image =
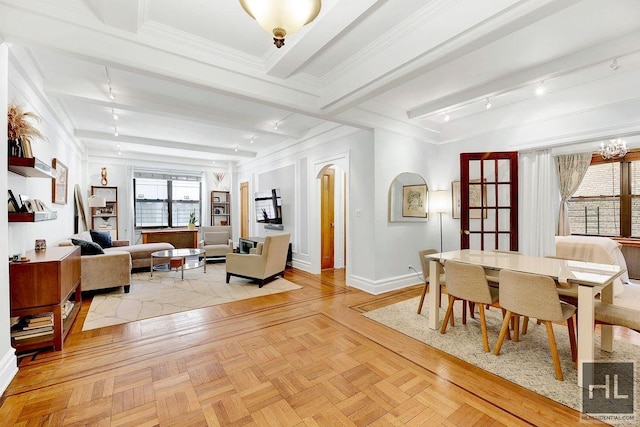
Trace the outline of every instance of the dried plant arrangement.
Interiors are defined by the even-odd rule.
[[[38,123],[42,120],[38,115],[32,112],[25,112],[21,106],[12,103],[8,108],[8,136],[9,140],[18,140],[19,137],[24,142],[30,143],[33,138],[39,138],[43,140],[47,140],[41,133],[31,122],[34,121]]]
[[[221,183],[226,175],[226,173],[224,172],[214,172],[213,175],[215,179],[216,179],[218,183]]]

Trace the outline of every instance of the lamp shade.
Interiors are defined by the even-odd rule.
[[[106,199],[102,197],[94,195],[93,195],[89,197],[88,202],[90,208],[97,207],[105,207],[106,205]]]
[[[439,190],[431,192],[431,205],[434,212],[439,213],[443,213],[447,212],[449,203],[447,191],[443,190]]]
[[[257,21],[260,26],[268,33],[273,35],[274,39],[274,44],[278,47],[284,46],[284,38],[297,32],[305,25],[309,23],[315,19],[319,13],[321,6],[321,0],[239,0],[241,5],[246,12]]]

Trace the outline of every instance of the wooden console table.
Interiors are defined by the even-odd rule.
[[[167,242],[172,244],[176,249],[181,248],[197,248],[198,229],[191,230],[187,229],[170,229],[144,230],[141,233],[143,243],[152,243]]]
[[[18,352],[53,346],[55,351],[62,350],[64,339],[68,333],[80,309],[82,300],[81,293],[81,268],[80,247],[76,246],[52,247],[42,251],[31,250],[26,252],[27,262],[11,262],[9,266],[9,279],[11,316],[31,316],[49,312],[53,312],[53,332],[46,335],[23,339],[12,339],[12,344]],[[74,304],[70,313],[63,319],[63,307],[68,300],[72,300]]]

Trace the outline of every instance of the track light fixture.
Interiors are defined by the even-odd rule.
[[[617,61],[617,58],[614,58],[609,66],[611,69],[615,71],[619,69],[620,67]]]
[[[276,121],[274,126],[274,130],[277,130],[278,128],[278,124],[280,123]]]
[[[250,143],[253,144],[254,140],[254,139],[253,135],[250,140]]]
[[[544,94],[546,91],[546,89],[542,80],[537,86],[535,91],[536,95],[540,96]]]
[[[237,144],[234,150],[236,152],[238,152],[239,148],[239,147]]]
[[[445,113],[444,117],[444,121],[447,122],[451,121],[450,120],[450,116],[449,115]]]
[[[490,101],[489,98],[486,98],[485,104],[485,108],[488,109],[489,109],[493,106],[492,105]]]
[[[111,81],[108,69],[105,65],[105,70],[108,88],[108,95],[111,100],[113,100],[115,99],[115,95],[114,95],[112,90]]]

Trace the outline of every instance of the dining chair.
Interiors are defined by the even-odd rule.
[[[640,311],[639,309],[607,303],[599,301],[595,301],[594,305],[595,315],[595,323],[597,324],[614,325],[621,326],[640,332]]]
[[[419,250],[419,255],[421,263],[422,270],[422,274],[425,282],[419,303],[417,313],[420,314],[421,313],[426,294],[429,288],[430,262],[425,256],[439,252],[435,249],[425,249],[420,251]],[[440,301],[442,298],[442,286],[445,285],[445,278],[444,274],[440,274],[440,283],[441,285],[439,290],[440,294]]]
[[[457,262],[448,259],[445,263],[446,287],[447,294],[449,295],[449,304],[441,329],[441,333],[445,334],[448,323],[453,317],[453,309],[455,301],[459,300],[463,301],[463,309],[468,301],[477,304],[480,317],[480,324],[482,333],[484,352],[490,352],[488,340],[485,313],[485,305],[500,307],[498,303],[498,289],[489,286],[484,270],[481,266]],[[463,312],[463,324],[465,320],[465,316]]]
[[[560,363],[552,322],[567,322],[572,358],[575,363],[577,355],[576,340],[573,317],[576,312],[576,307],[560,300],[556,287],[556,283],[551,277],[507,270],[501,270],[499,276],[500,285],[499,292],[500,304],[506,311],[503,323],[494,352],[495,355],[499,355],[501,347],[509,327],[511,317],[516,316],[516,325],[520,316],[525,316],[535,318],[545,324],[551,353],[555,369],[556,378],[560,381],[564,380]]]

